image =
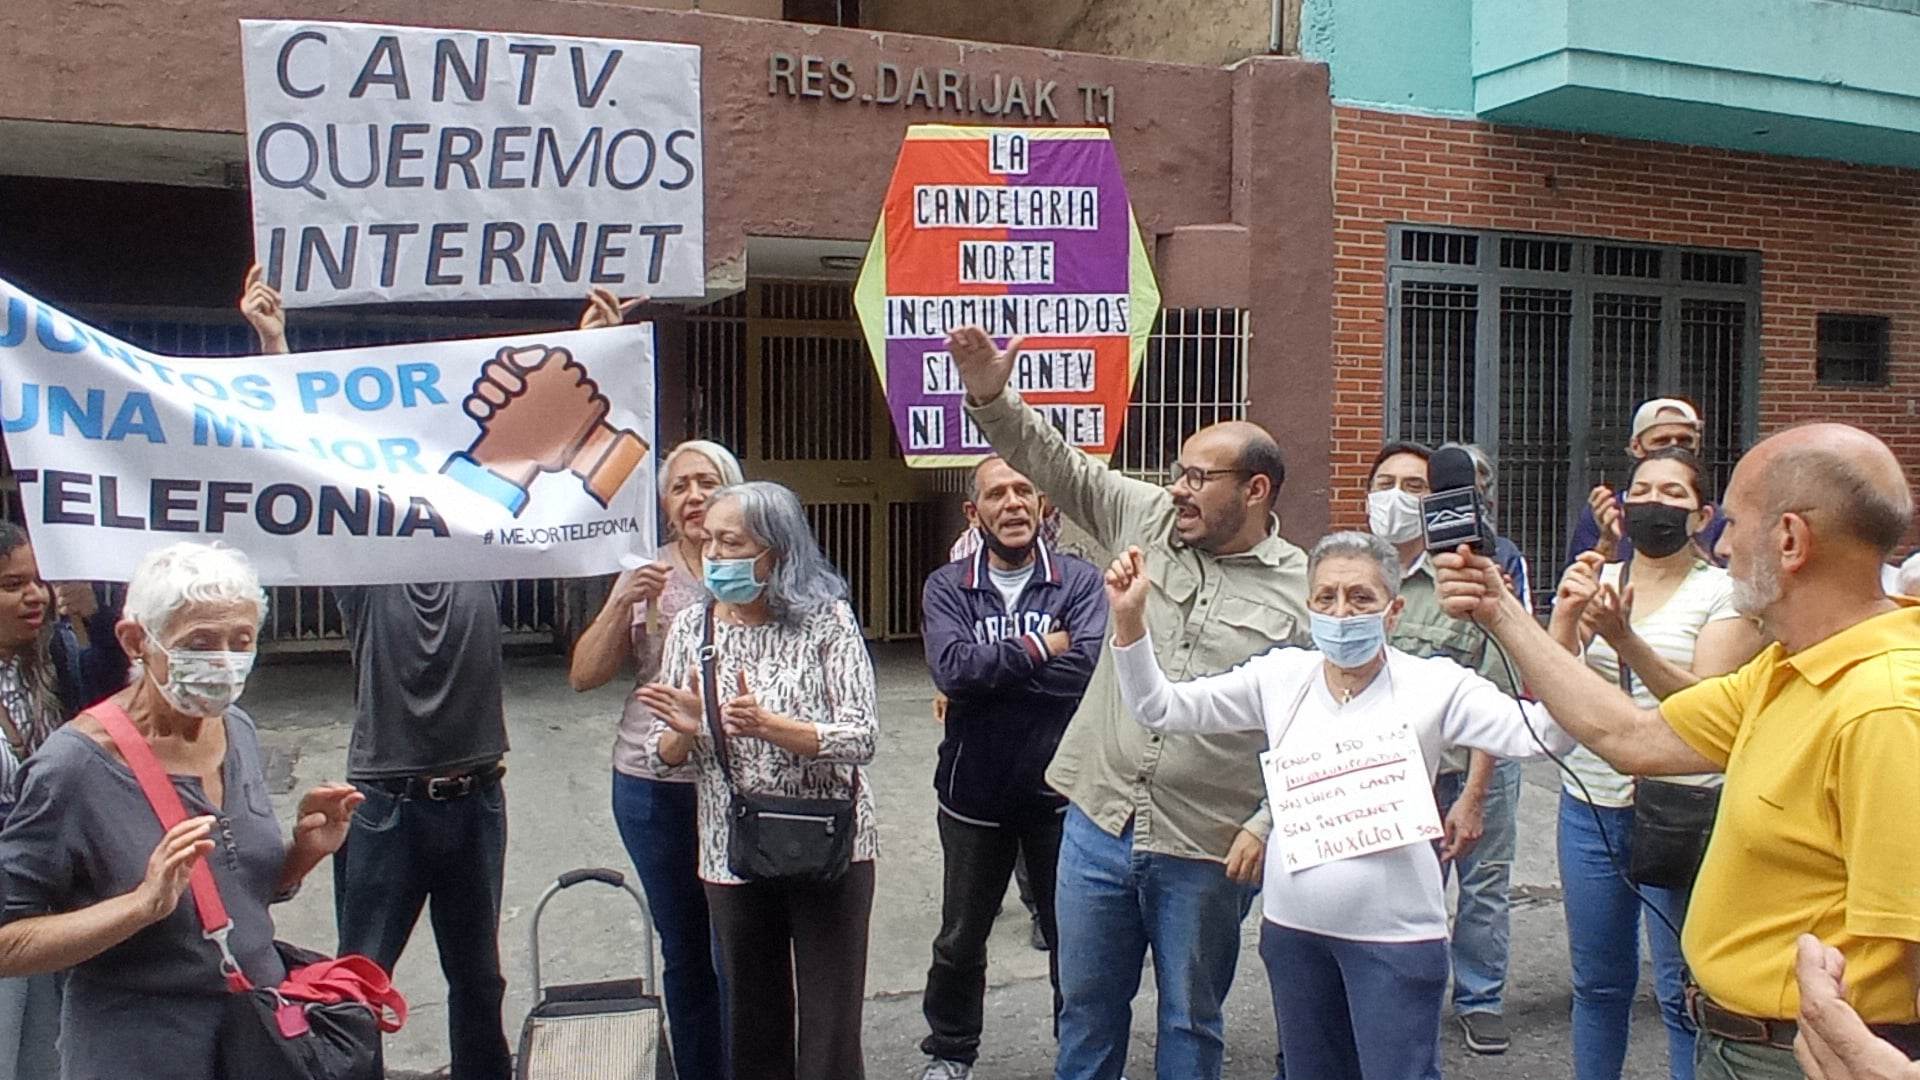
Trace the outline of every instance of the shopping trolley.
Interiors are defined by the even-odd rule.
[[[545,891],[534,908],[529,932],[531,963],[536,1002],[526,1020],[519,1044],[516,1080],[675,1080],[660,997],[651,991],[654,987],[654,927],[644,895],[618,870],[586,867],[563,874]],[[640,978],[543,986],[540,955],[540,921],[547,904],[561,891],[592,880],[626,891],[642,909],[642,969]]]

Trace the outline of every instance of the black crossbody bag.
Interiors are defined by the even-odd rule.
[[[1670,889],[1690,889],[1699,873],[1714,825],[1721,796],[1720,788],[1696,786],[1655,779],[1635,778],[1628,876],[1637,885]],[[1632,673],[1623,660],[1617,662],[1621,690],[1631,696]],[[1624,596],[1630,571],[1630,563],[1623,564],[1619,588]]]
[[[720,719],[716,650],[714,646],[714,606],[709,602],[699,657],[706,719],[729,791],[727,856],[729,869],[736,876],[748,882],[777,881],[829,884],[842,876],[850,866],[854,842],[856,807],[860,782],[857,767],[850,796],[844,799],[799,798],[747,792],[739,789],[732,771],[728,741]]]

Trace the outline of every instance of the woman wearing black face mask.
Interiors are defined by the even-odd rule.
[[[1732,671],[1752,657],[1764,642],[1756,626],[1733,612],[1729,573],[1708,563],[1691,540],[1712,519],[1698,460],[1683,448],[1656,451],[1638,464],[1625,500],[1626,529],[1635,550],[1629,563],[1606,564],[1596,552],[1584,553],[1567,571],[1558,591],[1550,628],[1557,639],[1605,678],[1619,681],[1642,707],[1655,707],[1661,699],[1702,679]],[[1622,868],[1633,863],[1636,798],[1650,795],[1634,778],[1618,774],[1587,750],[1567,754],[1567,765],[1582,783],[1564,783],[1559,815],[1558,843],[1574,983],[1575,1080],[1620,1080],[1627,1045],[1629,1017],[1639,973],[1640,905],[1606,851],[1609,843]],[[1684,968],[1678,941],[1665,925],[1649,916],[1646,923],[1663,1021],[1668,1029],[1672,1080],[1693,1079],[1693,1035],[1684,1004]],[[1642,888],[1676,927],[1684,921],[1688,888]],[[1663,777],[1663,782],[1715,788],[1721,776]]]

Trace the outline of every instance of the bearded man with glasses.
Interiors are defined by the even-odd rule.
[[[1219,1080],[1224,1052],[1223,1009],[1240,950],[1240,929],[1262,869],[1270,823],[1258,761],[1265,734],[1196,735],[1151,733],[1131,718],[1121,701],[1110,649],[1106,648],[1045,777],[1068,801],[1056,886],[1056,907],[1073,915],[1059,926],[1058,963],[1061,997],[1056,1080],[1118,1080],[1126,1061],[1132,1006],[1147,951],[1152,950],[1159,1002],[1156,1072],[1161,1080]],[[1279,447],[1265,429],[1242,420],[1211,425],[1187,439],[1164,487],[1126,477],[1080,452],[1007,384],[1021,343],[1000,351],[982,329],[963,328],[947,343],[967,392],[967,411],[993,448],[1109,553],[1139,546],[1155,586],[1145,608],[1160,666],[1176,681],[1221,672],[1302,633],[1306,621],[1306,555],[1279,535],[1273,507],[1286,475]]]

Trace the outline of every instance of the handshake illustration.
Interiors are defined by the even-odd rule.
[[[530,485],[541,472],[569,471],[579,477],[588,491],[604,508],[646,456],[650,446],[637,433],[608,425],[609,401],[568,350],[537,345],[503,349],[484,365],[462,407],[477,423],[481,432],[467,450],[450,456],[440,472],[519,515],[527,505]]]

